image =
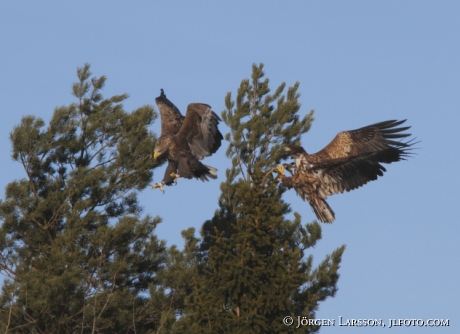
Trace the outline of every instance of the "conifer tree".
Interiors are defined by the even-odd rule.
[[[91,79],[90,68],[88,63],[77,71],[79,81],[71,88],[78,102],[56,108],[47,128],[41,117],[23,116],[21,123],[11,131],[12,158],[22,166],[25,172],[25,178],[7,184],[4,201],[0,201],[0,272],[6,276],[0,297],[0,333],[151,333],[167,327],[174,321],[174,312],[168,312],[169,300],[158,280],[158,274],[164,266],[166,255],[165,245],[153,233],[160,218],[140,217],[141,209],[137,200],[137,192],[149,185],[155,161],[150,158],[155,142],[155,136],[146,128],[157,118],[152,106],[143,106],[130,113],[124,112],[122,102],[128,97],[124,93],[104,100],[101,91],[106,80],[104,76]]]
[[[315,269],[312,264],[314,258],[306,253],[321,237],[321,227],[316,221],[302,226],[300,214],[294,213],[293,220],[286,217],[291,211],[290,206],[281,198],[285,190],[272,177],[262,184],[265,173],[287,157],[283,148],[285,144],[298,141],[311,125],[313,112],[308,113],[304,118],[299,118],[298,83],[287,89],[287,95],[282,95],[286,84],[281,85],[270,95],[269,80],[264,78],[263,65],[253,65],[251,80],[243,80],[237,92],[236,101],[232,101],[232,95],[228,93],[225,100],[226,108],[222,118],[231,130],[225,137],[230,142],[227,154],[233,165],[226,172],[226,181],[221,184],[220,209],[202,226],[201,239],[195,237],[193,229],[183,232],[187,245],[183,261],[188,262],[187,282],[182,281],[182,286],[191,292],[185,299],[184,313],[174,328],[177,333],[310,333],[318,330],[318,326],[306,326],[296,329],[296,324],[287,327],[282,321],[286,315],[296,320],[298,316],[314,319],[319,303],[334,295],[337,289],[338,271],[344,246],[338,248],[325,258]]]

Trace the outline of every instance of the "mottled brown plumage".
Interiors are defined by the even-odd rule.
[[[218,129],[218,124],[220,119],[211,109],[210,105],[199,103],[193,103],[188,105],[185,118],[173,103],[167,99],[162,88],[160,96],[155,99],[160,112],[162,129],[154,151],[154,158],[156,159],[161,156],[166,157],[169,163],[162,182],[153,186],[158,187],[162,189],[162,185],[172,185],[178,176],[189,179],[196,178],[206,182],[210,178],[217,179],[217,170],[213,167],[202,164],[199,160],[211,155],[217,151],[221,144],[222,135]]]
[[[309,155],[302,147],[293,144],[288,145],[286,149],[295,160],[295,171],[292,177],[281,176],[281,180],[284,187],[293,188],[303,199],[308,201],[320,221],[330,223],[334,221],[335,217],[334,213],[325,200],[331,195],[355,189],[383,175],[386,170],[380,163],[390,163],[404,160],[409,154],[410,148],[414,143],[410,141],[402,142],[401,139],[411,135],[407,133],[402,133],[411,127],[398,127],[406,120],[400,121],[391,120],[370,125],[356,130],[340,132],[325,148],[315,154]],[[282,173],[282,167],[278,170]]]

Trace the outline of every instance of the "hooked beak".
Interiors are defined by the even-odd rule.
[[[284,150],[288,152],[292,150],[288,147],[286,146],[285,145]]]
[[[156,152],[155,151],[153,156],[155,160],[161,155],[160,153]]]

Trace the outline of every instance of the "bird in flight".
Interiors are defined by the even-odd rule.
[[[356,189],[371,181],[375,180],[386,171],[382,163],[388,164],[402,160],[410,155],[411,146],[415,144],[413,140],[407,141],[401,140],[411,135],[404,132],[410,128],[409,126],[398,127],[406,121],[389,120],[360,128],[355,130],[340,132],[325,148],[314,154],[309,154],[301,146],[294,144],[287,145],[285,149],[294,160],[294,171],[292,176],[288,177],[284,175],[285,166],[280,165],[270,171],[278,171],[278,178],[283,186],[289,189],[293,188],[302,199],[308,201],[318,219],[325,223],[332,223],[335,219],[335,214],[326,201],[328,196]]]
[[[163,180],[159,183],[152,185],[153,189],[158,188],[164,192],[163,185],[169,186],[176,183],[179,177],[190,179],[195,178],[205,181],[217,178],[217,170],[213,167],[201,163],[200,160],[215,153],[221,145],[221,141],[223,137],[218,128],[219,121],[222,121],[217,114],[213,111],[209,105],[201,103],[192,103],[188,105],[185,118],[173,103],[167,99],[163,89],[161,89],[161,94],[155,100],[160,112],[161,122],[161,134],[154,149],[154,159],[166,158],[168,163]]]

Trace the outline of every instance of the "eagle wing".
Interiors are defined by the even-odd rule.
[[[178,108],[168,99],[164,93],[162,88],[160,96],[155,99],[159,109],[161,120],[161,136],[166,136],[175,135],[180,129],[184,120],[184,116],[180,112]]]
[[[383,176],[383,174],[386,170],[379,162],[375,155],[369,153],[354,157],[333,159],[326,162],[322,162],[314,165],[311,172],[320,185],[320,193],[325,199],[328,196],[346,191],[350,191],[360,187],[371,181],[376,180],[379,176]]]
[[[374,124],[354,130],[340,132],[327,146],[317,153],[310,156],[313,159],[321,160],[343,158],[357,156],[367,153],[371,153],[385,150],[391,147],[401,149],[411,145],[410,144],[394,140],[410,136],[410,134],[400,133],[410,128],[406,127],[394,128],[405,122],[406,120],[399,121],[391,120]]]
[[[402,160],[409,154],[408,150],[413,143],[409,142],[397,141],[411,135],[407,133],[401,133],[411,127],[397,127],[406,121],[391,120],[374,124],[356,130],[340,132],[332,142],[319,152],[306,157],[308,169],[321,184],[321,188],[326,196],[355,189],[383,175],[386,170],[380,163],[390,163]]]
[[[221,120],[218,115],[214,113],[209,105],[198,103],[193,103],[188,105],[186,115],[181,127],[176,136],[179,142],[187,142],[190,148],[192,155],[201,160],[205,157],[211,155],[217,151],[221,144],[223,137],[218,128],[218,124]]]

